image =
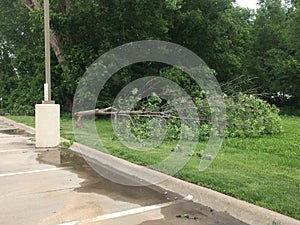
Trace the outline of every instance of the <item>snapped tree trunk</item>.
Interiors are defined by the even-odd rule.
[[[65,72],[67,69],[67,67],[65,63],[67,61],[61,50],[61,40],[59,36],[54,31],[50,29],[50,42],[51,46],[60,65],[62,70]],[[43,6],[37,1],[39,0],[22,0],[22,1],[26,8],[30,11],[38,10],[42,9]],[[66,0],[66,6],[67,8],[71,7],[71,0]]]

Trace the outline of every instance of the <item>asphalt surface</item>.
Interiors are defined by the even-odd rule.
[[[168,192],[156,186],[139,187],[135,186],[126,186],[112,182],[102,177],[89,166],[92,162],[88,162],[79,155],[69,150],[55,149],[35,149],[33,137],[19,130],[0,121],[0,224],[11,225],[35,225],[40,224],[44,225],[64,224],[62,225],[81,224],[124,225],[217,225],[246,225],[224,213],[217,212],[192,201],[192,196],[181,196],[175,193]]]

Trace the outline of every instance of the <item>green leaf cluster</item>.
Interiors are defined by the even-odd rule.
[[[227,125],[226,136],[231,137],[257,137],[265,135],[276,134],[281,132],[282,130],[281,120],[279,116],[279,110],[276,106],[268,104],[267,102],[252,95],[240,94],[234,98],[228,97],[226,98],[227,114]]]
[[[225,137],[240,137],[244,138],[248,137],[255,138],[266,135],[272,135],[282,132],[282,126],[281,119],[279,115],[279,109],[275,106],[270,104],[263,100],[252,95],[246,95],[241,93],[236,96],[225,96],[226,108],[226,126]],[[163,129],[166,129],[165,140],[177,140],[180,138],[187,140],[194,140],[199,138],[201,140],[207,140],[212,132],[217,132],[216,135],[218,135],[218,131],[213,131],[211,124],[211,112],[207,100],[204,98],[198,98],[195,100],[199,117],[199,122],[197,122],[197,128],[199,132],[199,136],[196,137],[195,131],[189,125],[193,122],[192,118],[187,123],[186,118],[181,118],[178,116],[166,119],[166,126],[164,127],[161,122],[153,123],[153,117],[146,117],[138,115],[133,116],[133,122],[127,121],[127,125],[135,136],[140,139],[146,139],[150,137],[154,128],[157,136],[164,135]],[[150,97],[148,101],[143,101],[136,105],[135,109],[139,109],[145,111],[150,110],[158,112],[162,109],[162,107],[170,109],[173,107],[165,107],[169,103],[164,102],[158,97],[155,95]]]
[[[70,112],[73,104],[75,91],[79,81],[86,70],[99,56],[113,48],[129,42],[154,39],[173,42],[188,48],[203,59],[212,70],[227,95],[235,95],[240,92],[264,94],[264,99],[277,105],[300,106],[300,31],[299,26],[300,10],[299,1],[287,0],[285,5],[281,0],[261,0],[257,12],[234,5],[234,0],[163,0],[85,0],[57,0],[50,3],[51,28],[56,38],[61,55],[66,59],[61,62],[52,50],[51,64],[52,80],[52,95],[54,100],[61,105],[63,111]],[[0,96],[7,113],[16,114],[32,114],[34,105],[43,100],[44,62],[43,9],[29,11],[21,0],[0,0]],[[101,108],[112,104],[115,97],[122,88],[132,81],[145,76],[162,76],[175,82],[185,89],[193,98],[203,97],[202,90],[187,76],[181,71],[160,63],[144,62],[123,68],[106,83],[99,97],[97,107]],[[89,98],[90,93],[79,93]]]

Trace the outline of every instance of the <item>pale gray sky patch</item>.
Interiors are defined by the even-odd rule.
[[[257,9],[258,7],[257,2],[258,4],[258,0],[236,0],[236,2],[239,6],[252,9]]]

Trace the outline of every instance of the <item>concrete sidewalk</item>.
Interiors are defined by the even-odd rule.
[[[111,182],[98,175],[80,155],[68,150],[52,149],[36,150],[32,140],[32,136],[0,121],[0,224],[11,225],[29,225],[80,224],[131,225],[162,225],[194,225],[198,224],[207,225],[246,225],[224,213],[220,213],[192,201],[192,196],[182,196],[155,186],[141,187],[125,186]]]

